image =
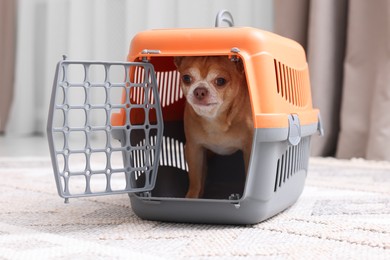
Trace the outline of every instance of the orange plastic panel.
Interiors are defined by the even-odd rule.
[[[236,55],[242,59],[244,64],[250,97],[255,128],[282,128],[288,125],[288,115],[293,113],[298,114],[303,125],[316,123],[318,119],[318,110],[313,110],[311,96],[309,74],[305,53],[302,47],[296,42],[269,32],[247,27],[232,27],[228,28],[186,29],[170,29],[145,31],[137,34],[133,39],[130,46],[128,57],[129,62],[147,60],[153,64],[156,72],[174,71],[173,56],[210,56],[225,55],[229,56]],[[184,101],[183,97],[171,106],[163,108],[164,120],[178,120],[182,115]],[[113,122],[121,121],[115,115]],[[239,52],[232,52],[232,48],[238,48]]]

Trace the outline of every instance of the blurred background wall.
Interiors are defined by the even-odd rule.
[[[44,134],[52,84],[56,64],[65,53],[69,59],[112,60],[125,60],[131,39],[136,33],[147,29],[185,27],[213,27],[218,10],[229,9],[234,17],[236,26],[252,26],[272,31],[273,19],[273,5],[272,0],[246,0],[242,1],[232,0],[142,0],[19,0],[18,2],[15,58],[16,56],[15,79],[13,86],[13,100],[6,128],[6,135],[21,135]],[[2,96],[9,92],[1,85]],[[0,0],[4,1],[15,2],[12,0]]]
[[[51,90],[56,63],[66,54],[69,59],[112,60],[125,60],[130,41],[137,32],[155,28],[190,27],[213,27],[217,11],[227,8],[233,15],[236,26],[250,26],[274,32],[298,41],[306,50],[309,67],[314,107],[320,108],[325,130],[325,137],[314,136],[312,140],[312,156],[334,156],[338,158],[350,158],[357,157],[376,160],[390,160],[390,0],[367,1],[363,0],[179,0],[0,0],[0,133],[1,137],[44,136]]]

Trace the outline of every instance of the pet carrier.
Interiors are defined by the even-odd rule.
[[[318,131],[322,132],[319,111],[312,108],[308,68],[303,48],[295,42],[269,32],[247,27],[227,27],[223,28],[151,30],[139,33],[132,39],[127,62],[99,62],[62,60],[58,64],[54,83],[48,122],[48,133],[54,171],[59,195],[65,199],[84,196],[128,193],[133,211],[142,219],[182,222],[243,224],[258,223],[284,210],[297,200],[303,189],[307,172],[311,136]],[[208,159],[208,172],[204,196],[198,199],[188,199],[184,197],[188,187],[188,167],[184,155],[185,137],[183,127],[183,118],[185,99],[179,85],[179,75],[173,62],[176,56],[227,56],[234,60],[239,59],[243,62],[251,103],[254,132],[250,162],[246,173],[241,152],[226,156],[217,155]]]

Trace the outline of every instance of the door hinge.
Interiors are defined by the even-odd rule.
[[[301,139],[301,126],[299,118],[297,114],[291,114],[288,116],[289,124],[288,137],[287,139],[289,143],[289,144],[294,146],[298,145]]]

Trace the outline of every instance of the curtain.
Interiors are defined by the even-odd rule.
[[[314,105],[320,108],[325,130],[325,136],[321,138],[317,137],[313,138],[312,147],[313,156],[335,156],[339,158],[346,158],[359,157],[378,160],[390,160],[390,65],[390,40],[390,2],[386,0],[369,1],[361,0],[297,0],[289,1],[275,0],[275,32],[297,40],[306,48],[311,80],[313,100]]]
[[[273,19],[272,0],[257,1],[253,0],[242,1],[230,0],[203,0],[191,1],[169,0],[114,0],[19,0],[18,18],[16,71],[14,89],[14,97],[7,127],[7,135],[17,135],[44,134],[46,123],[53,78],[56,64],[65,53],[71,60],[125,60],[130,41],[137,32],[154,28],[195,27],[207,27],[214,26],[215,16],[220,9],[229,9],[234,17],[236,26],[252,26],[268,30],[272,30]]]
[[[15,56],[15,47],[14,49],[16,38],[16,1],[12,0],[0,0],[0,135],[5,131],[5,127],[8,120],[8,116],[10,108],[13,93],[13,89]]]

